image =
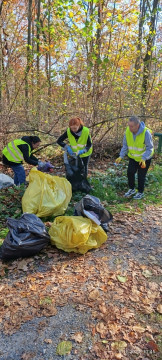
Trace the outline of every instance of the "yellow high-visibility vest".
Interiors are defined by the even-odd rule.
[[[146,130],[149,130],[151,132],[152,132],[149,128],[145,127],[143,131],[143,132],[136,136],[135,140],[134,141],[133,134],[130,130],[129,127],[129,125],[126,130],[126,138],[128,149],[128,156],[138,162],[139,162],[142,160],[142,156],[146,150],[145,140],[145,136]],[[154,151],[154,149],[153,148],[151,156],[153,155]]]
[[[17,140],[12,141],[9,143],[7,145],[3,150],[2,152],[5,157],[10,161],[16,163],[21,163],[24,159],[23,154],[19,148],[18,149],[18,145],[22,145],[24,144],[28,145],[29,151],[29,158],[31,154],[31,149],[30,145],[26,142],[20,139],[15,139]]]
[[[84,150],[87,144],[88,136],[90,136],[89,133],[89,129],[87,127],[83,126],[83,127],[81,135],[78,139],[78,141],[77,142],[75,138],[72,134],[69,127],[67,130],[67,133],[69,142],[71,147],[73,151],[77,153],[80,150]],[[79,156],[81,157],[86,157],[91,155],[93,150],[92,145],[91,148],[88,150],[89,151],[83,154]]]

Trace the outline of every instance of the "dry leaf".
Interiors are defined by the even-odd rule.
[[[21,360],[32,360],[35,356],[35,354],[33,353],[23,353],[21,357]]]
[[[91,300],[96,300],[100,295],[99,291],[96,289],[92,291],[88,294],[90,295],[87,297]]]
[[[105,338],[108,333],[108,329],[107,328],[103,322],[99,322],[96,326],[96,330],[100,335],[101,338]]]
[[[17,268],[20,270],[22,270],[26,272],[27,271],[28,271],[27,265],[27,261],[25,260],[21,260],[23,261],[20,261]]]
[[[107,309],[105,305],[99,305],[99,310],[100,310],[102,314],[106,314],[107,313]]]
[[[142,273],[145,278],[148,278],[152,276],[152,274],[150,270],[146,269],[142,272]]]
[[[137,332],[141,333],[145,332],[146,329],[139,325],[135,326],[133,326],[133,330]]]
[[[118,350],[119,352],[123,352],[127,346],[127,343],[124,341],[115,341],[117,342],[113,342],[111,345],[112,350]]]
[[[123,355],[120,353],[116,353],[116,355],[115,353],[113,357],[118,360],[122,359]]]
[[[127,278],[123,276],[117,275],[117,279],[122,283],[125,283],[127,280]]]
[[[44,342],[48,344],[52,344],[52,339],[45,339]]]
[[[75,342],[81,343],[83,340],[83,334],[79,332],[77,333],[75,333],[72,337],[73,340],[75,340]]]
[[[150,340],[147,344],[147,348],[153,351],[158,352],[159,350],[157,344],[152,340]]]
[[[162,304],[159,304],[157,307],[157,311],[161,314],[162,314]]]

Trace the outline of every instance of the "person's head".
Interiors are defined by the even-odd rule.
[[[135,134],[137,133],[140,126],[140,119],[139,121],[138,117],[134,116],[131,116],[129,119],[128,125],[131,132]]]
[[[70,128],[73,132],[77,132],[84,124],[82,120],[78,117],[74,117],[76,118],[71,118],[69,122],[69,126]]]
[[[30,136],[30,138],[33,149],[35,149],[39,147],[41,140],[38,136]]]

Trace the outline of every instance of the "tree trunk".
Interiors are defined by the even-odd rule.
[[[145,56],[143,61],[144,65],[143,72],[142,93],[142,115],[145,115],[146,103],[146,97],[148,90],[148,86],[150,71],[151,70],[152,56],[154,42],[156,31],[157,16],[158,12],[157,10],[158,8],[159,0],[154,0],[153,3],[153,7],[151,13],[150,25],[149,29],[149,33],[147,41],[147,48]]]
[[[28,30],[27,47],[27,64],[26,68],[25,85],[25,94],[26,112],[26,116],[28,122],[28,108],[29,102],[28,85],[28,74],[30,69],[31,61],[31,31],[32,13],[32,0],[29,0],[28,5]]]
[[[37,123],[37,127],[39,127],[40,115],[40,58],[39,60],[40,54],[40,0],[37,0],[37,114],[36,119]]]
[[[50,48],[51,42],[50,25],[50,9],[51,3],[50,5],[50,0],[48,0],[48,45],[49,49],[48,54],[48,120],[50,120],[51,106],[51,52]]]

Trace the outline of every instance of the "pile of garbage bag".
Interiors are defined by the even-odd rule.
[[[66,179],[61,177],[49,175],[37,170],[38,169],[34,168],[29,172],[29,185],[24,194],[22,200],[22,204],[23,212],[25,212],[37,215],[38,217],[42,217],[54,215],[55,216],[64,214],[67,208],[71,198],[72,194],[72,190],[70,182]]]
[[[7,224],[9,231],[0,249],[0,258],[5,259],[11,259],[20,257],[24,257],[33,256],[45,247],[49,242],[50,238],[43,223],[38,217],[33,214],[28,214],[24,213],[19,219],[7,218]]]
[[[105,232],[108,232],[108,224],[112,219],[113,218],[111,213],[103,207],[100,201],[101,200],[96,197],[91,195],[85,195],[75,206],[74,216],[75,215],[80,216],[87,217],[95,222],[96,224],[101,226]]]
[[[91,249],[95,249],[101,246],[107,240],[107,236],[104,230],[99,226],[89,219],[81,216],[75,217],[77,216],[58,216],[54,221],[49,231],[49,233],[51,240],[51,244],[56,246],[58,248],[63,250],[67,252],[73,252],[77,253],[84,254]]]

